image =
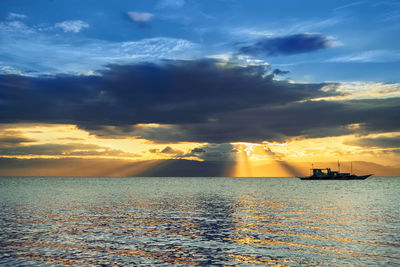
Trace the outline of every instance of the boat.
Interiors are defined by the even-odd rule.
[[[312,175],[308,176],[300,177],[301,176],[296,177],[302,180],[363,180],[373,175],[374,174],[363,175],[359,176],[351,173],[341,173],[340,170],[340,165],[338,161],[338,165],[339,171],[333,171],[329,168],[323,168],[325,169],[317,168],[312,168]]]

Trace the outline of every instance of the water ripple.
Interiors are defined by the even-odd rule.
[[[234,266],[239,264],[284,266],[317,265],[400,265],[399,239],[400,221],[400,178],[375,178],[363,181],[336,181],[320,183],[305,183],[297,179],[175,178],[25,178],[0,178],[0,265],[112,265],[116,266],[165,264],[198,265],[219,265]],[[378,186],[389,182],[391,186]]]

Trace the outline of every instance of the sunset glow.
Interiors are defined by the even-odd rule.
[[[282,176],[293,176],[305,173],[312,163],[342,161],[342,170],[350,171],[350,161],[372,162],[383,165],[396,165],[400,158],[394,147],[388,145],[384,147],[374,145],[373,140],[389,140],[400,137],[400,132],[393,132],[365,135],[361,140],[359,135],[352,134],[333,137],[308,138],[300,137],[290,139],[284,142],[270,142],[266,141],[258,143],[234,142],[226,144],[229,149],[221,149],[215,144],[190,142],[164,143],[159,143],[131,136],[117,138],[95,135],[74,125],[60,124],[3,124],[0,136],[4,147],[1,151],[1,157],[5,158],[32,159],[75,159],[83,162],[87,159],[99,159],[122,160],[126,163],[97,166],[97,170],[104,168],[104,172],[111,176],[136,175],[155,167],[166,160],[186,160],[203,162],[208,160],[219,161],[232,161],[231,167],[225,167],[222,172],[227,176],[245,177]],[[134,127],[144,129],[152,129],[166,126],[154,124],[142,124]],[[205,150],[213,147],[214,151],[208,155]],[[359,129],[360,125],[351,125],[347,127]],[[128,162],[137,163],[127,167]],[[11,142],[18,141],[18,146]],[[62,167],[58,171],[66,171]],[[94,167],[89,164],[88,168]]]

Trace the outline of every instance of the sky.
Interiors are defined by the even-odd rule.
[[[320,167],[335,167],[340,159],[342,170],[348,170],[351,161],[355,163],[355,171],[387,175],[400,175],[400,38],[400,3],[396,1],[312,1],[166,0],[140,1],[128,0],[112,1],[90,0],[1,0],[0,5],[0,175],[60,175],[135,176],[140,175],[171,176],[293,176],[307,173],[312,163]]]

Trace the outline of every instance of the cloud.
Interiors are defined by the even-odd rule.
[[[161,150],[159,149],[149,149],[148,151],[151,153],[160,153],[173,155],[180,156],[178,155],[182,155],[185,153],[181,150],[174,149],[170,146],[166,146],[165,148]]]
[[[251,40],[255,38],[275,38],[281,36],[288,36],[295,35],[300,33],[315,32],[320,32],[326,29],[337,25],[347,20],[347,18],[340,16],[336,16],[331,18],[319,19],[314,19],[304,20],[304,18],[300,19],[295,19],[292,17],[288,19],[281,19],[275,22],[267,24],[260,25],[256,27],[249,27],[243,26],[235,28],[226,28],[225,31],[228,31],[232,35],[236,37],[235,39],[240,38],[240,40]]]
[[[358,52],[360,53],[350,54],[346,55],[332,58],[326,61],[329,62],[352,63],[363,63],[374,62],[379,63],[392,62],[396,62],[400,61],[400,52],[398,51],[384,50],[368,50],[370,51]]]
[[[8,128],[7,125],[0,125],[0,148],[3,147],[13,147],[26,144],[26,143],[35,142],[36,140],[32,138],[25,136],[22,132]],[[0,104],[1,102],[1,97],[0,99]]]
[[[161,143],[167,143],[188,141],[214,143],[224,143],[241,141],[258,142],[265,140],[283,140],[297,136],[318,137],[354,133],[394,131],[399,129],[398,118],[400,111],[400,98],[396,97],[381,99],[352,99],[332,101],[314,100],[320,98],[339,95],[332,83],[329,91],[325,89],[328,84],[298,83],[274,80],[274,75],[262,66],[238,66],[228,62],[221,64],[215,60],[197,60],[177,61],[169,60],[159,64],[149,63],[141,63],[130,65],[109,65],[107,70],[100,71],[97,76],[58,75],[38,77],[26,77],[15,75],[0,75],[0,123],[29,122],[58,123],[75,124],[93,134],[111,138],[131,136]],[[360,124],[358,128],[347,125]]]
[[[198,57],[200,53],[199,46],[193,42],[183,39],[160,37],[149,38],[123,42],[86,38],[79,34],[71,35],[55,34],[64,27],[66,31],[77,32],[82,24],[74,24],[60,23],[58,27],[47,25],[28,25],[21,21],[0,21],[0,73],[15,73],[29,75],[33,75],[57,73],[75,73],[88,75],[110,63],[118,63],[123,64],[141,61],[156,61],[162,59],[185,59]]]
[[[18,19],[22,19],[24,15],[14,13],[10,13],[7,21],[0,22],[0,30],[5,31],[9,33],[13,33],[13,36],[6,36],[9,38],[4,38],[3,42],[9,39],[15,38],[15,40],[9,40],[13,43],[17,43],[15,42],[22,37],[15,34],[19,33],[23,34],[23,38],[28,33],[34,33],[36,34],[32,37],[36,39],[42,39],[41,33],[50,32],[54,32],[55,29],[60,29],[66,32],[70,32],[77,33],[84,29],[89,27],[89,24],[81,20],[70,20],[64,21],[57,23],[53,26],[49,26],[45,24],[33,25],[27,25]],[[24,41],[26,46],[26,40],[19,40]]]
[[[290,71],[285,71],[278,69],[274,69],[273,72],[274,75],[285,75],[290,73]]]
[[[189,157],[193,156],[201,159],[205,161],[234,161],[235,159],[235,155],[231,152],[234,150],[234,146],[231,144],[226,143],[223,143],[219,144],[211,144],[196,148],[195,148],[189,153],[183,156],[188,157]]]
[[[384,82],[386,83],[378,82],[340,82],[342,83],[331,84],[327,85],[323,90],[331,90],[331,88],[337,92],[341,94],[339,95],[326,97],[324,98],[316,98],[313,100],[329,100],[333,101],[357,99],[388,98],[400,97],[400,83],[390,82]]]
[[[297,34],[279,37],[270,37],[262,39],[253,44],[248,46],[244,46],[239,49],[239,54],[244,54],[256,56],[268,56],[289,55],[294,54],[307,53],[331,47],[335,45],[334,38],[319,34],[315,34],[303,33],[301,34]]]
[[[4,73],[23,73],[27,75],[37,75],[41,73],[67,73],[90,74],[110,63],[117,63],[124,64],[142,61],[154,61],[171,58],[180,59],[184,59],[191,58],[198,54],[198,45],[187,40],[163,37],[149,38],[135,41],[115,42],[81,38],[73,40],[80,43],[78,48],[73,42],[71,45],[71,39],[75,36],[69,36],[67,40],[62,36],[58,36],[54,38],[50,38],[40,33],[35,33],[35,30],[20,22],[0,23],[0,66],[3,60],[8,64],[0,69]]]
[[[8,135],[4,136],[0,136],[0,147],[11,147],[25,143],[31,142],[35,141],[33,139],[22,136],[16,135]]]
[[[145,12],[127,12],[128,17],[133,21],[139,23],[146,23],[151,21],[154,16],[154,14]]]
[[[24,22],[19,21],[11,20],[13,21],[0,22],[0,35],[2,31],[7,34],[12,33],[29,34],[35,33],[36,31],[34,28],[30,27],[23,23]]]
[[[334,11],[338,11],[339,10],[353,8],[357,6],[362,5],[368,3],[365,1],[357,1],[355,2],[354,2],[347,4],[339,6],[334,9]]]
[[[168,146],[166,147],[162,150],[161,149],[161,153],[170,154],[178,155],[182,155],[183,153],[183,151],[174,149],[172,147]]]
[[[118,157],[138,157],[139,155],[132,153],[125,152],[121,150],[112,149],[105,147],[96,145],[88,144],[79,144],[75,143],[67,144],[45,144],[23,145],[19,145],[28,141],[26,140],[11,140],[12,143],[10,143],[10,139],[6,139],[7,143],[1,142],[0,138],[0,156],[35,156],[39,155],[44,156],[58,156],[62,157],[81,156],[100,156],[105,157],[109,156]]]
[[[284,105],[269,105],[241,110],[223,112],[215,115],[216,120],[196,123],[181,123],[169,128],[167,134],[164,130],[156,135],[157,127],[151,136],[144,134],[139,136],[146,139],[154,140],[158,142],[174,142],[185,141],[218,143],[239,141],[258,142],[265,140],[283,141],[298,136],[313,138],[317,137],[336,136],[347,134],[365,134],[372,132],[399,131],[400,127],[397,123],[397,115],[400,111],[400,98],[374,100],[373,99],[338,101],[309,101],[297,103],[291,103]],[[133,131],[133,135],[137,136],[138,133]]]
[[[7,17],[8,20],[19,20],[27,18],[27,16],[23,14],[16,13],[10,12]]]
[[[214,114],[220,112],[238,110],[269,104],[283,104],[318,96],[327,96],[333,93],[320,91],[324,84],[293,84],[286,82],[273,80],[273,75],[265,75],[265,69],[260,66],[249,66],[245,67],[233,66],[226,67],[220,66],[214,60],[193,60],[191,61],[166,61],[162,64],[144,63],[129,65],[110,65],[108,70],[101,71],[98,76],[57,75],[50,77],[23,77],[15,75],[3,75],[0,81],[3,88],[1,98],[5,102],[2,106],[5,112],[0,115],[2,120],[32,120],[78,122],[83,124],[106,125],[114,123],[118,125],[126,125],[144,123],[176,124],[186,122],[202,122],[213,121]]]
[[[78,33],[82,30],[86,28],[89,28],[89,24],[81,20],[68,20],[66,21],[65,21],[58,23],[55,24],[55,28],[59,28],[63,30],[65,32],[69,32]]]
[[[78,145],[68,144],[41,144],[37,145],[18,146],[10,147],[0,147],[0,155],[61,155],[65,153],[69,153],[78,148]],[[92,149],[98,146],[88,145],[80,145],[79,148],[84,149]]]
[[[394,136],[387,136],[369,137],[365,137],[354,139],[356,140],[345,141],[344,144],[357,146],[364,147],[385,148],[400,148],[400,135],[396,135]]]
[[[193,149],[192,149],[191,153],[196,154],[203,153],[207,151],[202,148],[195,148]]]

